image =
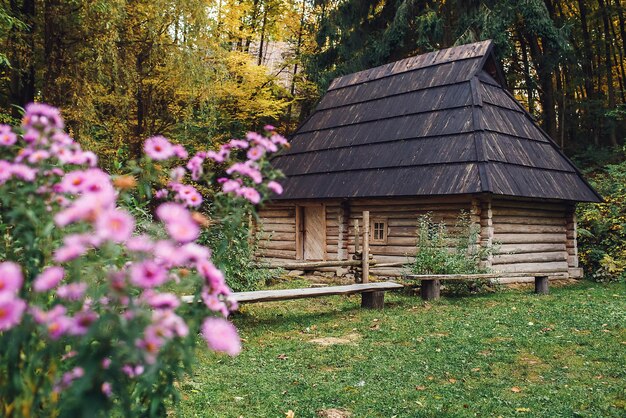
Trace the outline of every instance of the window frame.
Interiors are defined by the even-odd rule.
[[[370,219],[370,242],[376,244],[387,244],[389,228],[388,223],[388,218],[384,217],[375,217]],[[375,238],[376,234],[376,230],[375,225],[378,224],[383,224],[382,230],[383,234],[383,238]]]

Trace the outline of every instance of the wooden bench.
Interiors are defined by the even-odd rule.
[[[503,278],[528,277],[534,277],[535,289],[535,293],[540,294],[549,294],[549,277],[566,277],[565,273],[534,272],[530,273],[497,273],[475,274],[461,274],[439,275],[404,275],[404,279],[421,281],[420,293],[423,300],[432,300],[440,298],[440,291],[441,281],[446,280],[468,281],[473,280],[486,280]]]
[[[232,293],[231,298],[238,303],[252,303],[277,301],[319,297],[334,295],[341,295],[362,294],[361,308],[382,309],[384,305],[384,295],[385,291],[402,289],[404,286],[400,283],[390,282],[374,282],[358,284],[313,288],[284,289],[274,290],[267,290]],[[192,303],[194,300],[194,296],[182,296],[183,302]]]

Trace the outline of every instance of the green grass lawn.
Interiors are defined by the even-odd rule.
[[[248,305],[233,319],[244,340],[244,350],[237,358],[230,358],[202,351],[194,375],[180,384],[183,394],[179,415],[186,417],[284,417],[288,410],[294,411],[296,417],[316,417],[320,411],[332,408],[348,411],[355,417],[527,416],[532,417],[626,417],[626,286],[622,284],[605,285],[583,283],[554,289],[549,296],[537,296],[524,289],[458,298],[444,298],[434,303],[424,303],[416,297],[395,293],[387,294],[385,311],[368,311],[359,308],[360,296],[338,297]],[[329,337],[342,338],[344,343],[324,346],[310,340]],[[302,286],[303,282],[293,282],[291,286]]]

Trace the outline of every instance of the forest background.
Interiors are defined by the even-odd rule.
[[[622,0],[497,0],[491,1],[349,0],[0,0],[0,124],[19,119],[22,106],[36,99],[61,107],[71,134],[88,149],[98,152],[104,168],[114,172],[124,161],[139,155],[141,142],[150,135],[163,134],[193,151],[214,147],[249,130],[257,130],[268,122],[288,134],[313,110],[332,78],[432,50],[492,38],[510,90],[568,155],[585,171],[608,201],[597,206],[584,206],[580,209],[582,258],[591,271],[606,271],[607,277],[622,276],[626,268],[626,201],[626,166],[623,147],[626,131],[626,3]]]

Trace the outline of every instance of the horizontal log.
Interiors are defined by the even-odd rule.
[[[565,226],[539,225],[515,224],[495,223],[493,227],[494,229],[494,233],[565,233]]]
[[[285,224],[264,223],[259,225],[258,225],[257,229],[262,232],[290,232],[295,233],[295,223]]]
[[[372,283],[368,283],[316,288],[267,290],[246,292],[237,292],[230,295],[230,299],[240,303],[251,303],[275,301],[288,300],[336,295],[347,295],[356,294],[374,291],[385,291],[402,289],[404,285],[394,282],[376,282]],[[193,296],[182,296],[182,301],[188,303],[193,303],[195,300]]]
[[[281,259],[291,259],[295,260],[296,254],[295,250],[279,250],[267,249],[259,248],[255,255],[258,258],[263,258],[267,257],[268,258],[273,257]]]
[[[292,210],[260,210],[258,213],[259,217],[264,218],[288,218],[295,217],[295,210],[291,209]]]
[[[529,202],[503,201],[497,200],[492,202],[492,209],[529,209],[539,211],[558,212],[565,213],[567,209],[565,205],[559,204],[544,203],[536,201]]]
[[[528,244],[504,244],[499,246],[495,246],[497,249],[498,254],[511,254],[532,253],[551,252],[560,251],[564,251],[566,248],[565,244],[556,243],[548,244],[539,244],[532,243]]]
[[[519,209],[497,208],[493,208],[493,214],[494,218],[497,216],[517,216],[530,217],[547,218],[551,218],[564,219],[564,213],[545,211],[534,211],[530,209]]]
[[[536,217],[514,216],[500,216],[495,213],[492,219],[493,224],[503,223],[501,224],[513,224],[536,225],[547,225],[560,226],[564,225],[565,221],[563,218],[557,217],[552,217],[546,218]]]
[[[569,266],[567,262],[563,261],[563,262],[534,263],[521,263],[501,265],[498,266],[498,270],[502,272],[534,272],[538,271],[551,272],[567,272]]]
[[[303,261],[291,263],[286,263],[274,262],[270,263],[270,267],[273,268],[293,269],[298,270],[311,270],[322,267],[337,267],[360,266],[362,261],[358,260],[328,260],[326,261]]]
[[[551,262],[556,261],[567,261],[567,252],[563,251],[558,252],[534,253],[528,253],[504,255],[494,255],[492,259],[492,263],[496,269],[496,265],[503,264],[526,263]]]
[[[260,219],[260,223],[263,224],[267,223],[276,224],[290,224],[295,225],[295,216],[293,217],[285,217],[265,218],[261,217]]]
[[[278,250],[293,250],[295,253],[295,241],[281,241],[267,240],[263,240],[258,243],[259,249]]]
[[[494,234],[494,241],[504,244],[531,243],[565,243],[565,238],[564,234],[523,234]]]
[[[558,272],[547,270],[531,270],[527,272],[513,272],[499,271],[481,274],[461,274],[439,275],[414,275],[410,274],[402,276],[409,280],[483,280],[496,279],[505,277],[510,278],[533,277],[541,277],[545,276],[552,277],[562,277],[568,274],[565,272]]]
[[[288,233],[290,232],[275,232],[262,232],[258,234],[260,240],[283,241],[291,241],[295,243],[295,232]]]

